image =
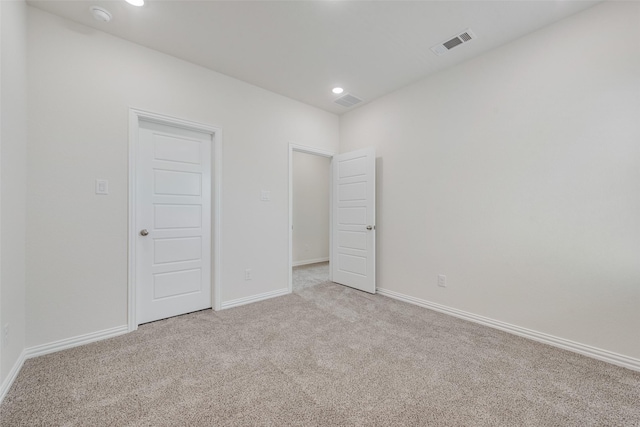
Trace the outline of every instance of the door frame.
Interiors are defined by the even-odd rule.
[[[136,244],[137,240],[136,217],[137,189],[136,174],[137,151],[139,143],[140,120],[206,133],[212,135],[212,165],[211,206],[212,224],[211,228],[212,256],[212,281],[211,304],[214,310],[220,310],[221,306],[220,290],[221,284],[221,203],[222,181],[222,130],[218,127],[129,107],[129,166],[128,189],[129,195],[128,208],[129,212],[128,223],[128,303],[127,314],[128,332],[138,329],[137,316],[136,294],[137,284],[135,279],[136,265]]]
[[[288,274],[288,294],[293,292],[292,276],[293,260],[292,261],[293,253],[292,245],[293,235],[293,151],[325,157],[331,159],[330,170],[330,177],[329,208],[332,213],[333,199],[332,187],[333,177],[332,171],[333,165],[332,159],[336,153],[331,151],[290,143],[289,144],[289,157],[288,155],[289,181],[289,251]],[[332,245],[333,218],[330,213],[329,237],[330,263],[333,262]],[[329,275],[329,280],[332,280],[332,273],[330,268]]]

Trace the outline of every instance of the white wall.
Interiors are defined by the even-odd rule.
[[[361,107],[341,117],[341,152],[374,145],[378,156],[378,287],[640,359],[640,309],[640,119],[640,3],[607,2]],[[448,288],[438,288],[435,280],[438,273],[447,274]]]
[[[29,7],[29,151],[28,208],[27,347],[127,324],[127,234],[128,108],[133,107],[220,127],[223,131],[222,230],[222,302],[287,288],[288,280],[288,146],[290,141],[327,150],[337,150],[339,129],[336,116],[211,71]],[[107,197],[93,195],[95,178],[108,178],[110,193]],[[261,190],[271,190],[271,202],[260,202]],[[244,268],[253,269],[253,281],[244,281]]]
[[[27,118],[26,96],[27,92],[26,65],[26,34],[27,28],[26,13],[27,5],[22,1],[1,1],[0,7],[0,144],[0,327],[9,326],[8,340],[1,345],[0,364],[0,384],[4,383],[10,372],[16,365],[25,346],[25,213]]]
[[[293,151],[293,160],[292,176],[293,184],[293,236],[292,241],[293,265],[300,265],[319,260],[329,260],[329,213],[330,158],[301,152]]]

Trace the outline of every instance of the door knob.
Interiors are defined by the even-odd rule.
[[[143,229],[140,231],[140,235],[143,236],[147,236],[149,233],[147,229]]]
[[[374,228],[370,225],[369,225],[365,228],[368,230],[372,230]]]

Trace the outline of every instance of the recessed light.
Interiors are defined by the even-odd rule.
[[[128,3],[134,6],[138,6],[139,7],[144,5],[144,0],[124,0]]]
[[[344,89],[340,87],[336,87],[332,89],[332,92],[335,94],[340,94],[344,92]]]
[[[112,18],[112,16],[110,12],[103,8],[95,6],[91,6],[90,10],[94,18],[95,19],[102,22],[109,22]]]

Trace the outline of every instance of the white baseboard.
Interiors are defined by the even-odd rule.
[[[0,386],[0,404],[2,402],[12,385],[21,369],[26,359],[25,351],[23,350],[19,357],[10,371],[7,377]]]
[[[382,288],[378,288],[377,292],[381,295],[423,307],[446,314],[507,332],[536,341],[577,353],[636,371],[640,371],[640,359],[634,358],[572,341],[489,318],[449,307]]]
[[[292,266],[294,267],[311,264],[319,263],[323,262],[327,262],[330,260],[329,257],[324,257],[326,258],[321,258],[305,260],[292,262]]]
[[[237,299],[221,303],[221,309],[226,309],[240,306],[276,297],[285,295],[290,293],[288,287],[283,289],[277,290],[251,296]]]
[[[67,349],[118,336],[128,332],[128,325],[121,325],[123,326],[116,327],[61,340],[28,348],[24,351],[27,359]]]
[[[32,358],[51,353],[87,344],[101,340],[114,337],[129,332],[127,324],[122,326],[108,329],[78,336],[49,343],[28,348],[23,351],[11,370],[4,382],[0,386],[0,403],[2,402],[26,360]]]

